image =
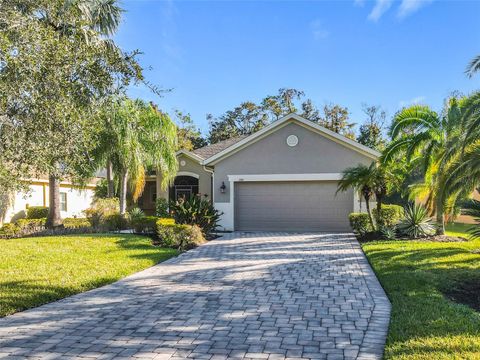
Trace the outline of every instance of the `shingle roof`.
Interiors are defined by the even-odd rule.
[[[221,141],[214,144],[209,145],[192,151],[194,154],[204,159],[208,159],[208,158],[217,154],[240,141],[248,135],[242,135],[240,136]]]

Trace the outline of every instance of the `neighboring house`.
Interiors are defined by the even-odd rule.
[[[337,186],[344,169],[361,164],[368,165],[379,157],[380,153],[318,125],[295,114],[291,114],[274,122],[256,133],[246,137],[235,138],[192,151],[178,151],[179,171],[174,182],[166,192],[160,189],[160,178],[147,179],[146,193],[141,197],[147,199],[152,204],[157,196],[172,200],[184,196],[199,194],[212,200],[216,208],[223,212],[220,224],[224,230],[255,231],[350,231],[348,220],[349,213],[360,210],[360,200],[353,190],[336,194]]]
[[[48,206],[49,196],[49,186],[48,179],[36,179],[30,181],[29,191],[25,193],[21,192],[16,193],[10,198],[9,205],[3,212],[4,216],[0,216],[0,223],[14,221],[19,218],[25,217],[26,209],[31,206]],[[62,218],[71,217],[84,217],[83,210],[87,209],[92,203],[94,192],[98,179],[93,179],[84,187],[80,188],[67,181],[62,181],[60,185],[60,208]]]

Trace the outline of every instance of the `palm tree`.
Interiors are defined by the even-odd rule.
[[[453,97],[446,102],[445,111],[440,115],[433,111],[428,106],[416,105],[403,109],[395,115],[390,131],[392,142],[388,145],[383,154],[381,160],[385,167],[395,158],[404,157],[408,163],[421,163],[422,171],[424,177],[423,182],[412,186],[411,191],[412,198],[421,197],[426,199],[426,204],[432,214],[436,213],[437,235],[443,235],[445,230],[445,213],[455,202],[455,195],[446,191],[446,182],[456,153],[452,151],[452,144],[457,141],[462,132],[461,127],[462,118],[467,111],[464,100]]]
[[[351,167],[344,170],[342,177],[338,184],[337,192],[344,192],[352,188],[356,191],[359,191],[363,197],[366,203],[366,207],[370,223],[373,229],[375,229],[375,225],[373,219],[370,207],[370,200],[374,194],[374,187],[373,178],[374,168],[377,166],[373,162],[370,166],[360,164],[355,167]]]
[[[177,164],[175,152],[176,146],[176,126],[167,115],[161,112],[153,105],[140,100],[122,99],[115,101],[106,108],[103,115],[104,124],[97,150],[97,166],[102,167],[111,164],[112,168],[119,178],[120,213],[124,214],[126,210],[126,201],[129,182],[132,192],[134,202],[140,197],[143,191],[145,183],[146,169],[151,168],[162,174],[162,186],[166,187],[176,174]],[[113,182],[112,177],[108,181]]]
[[[469,228],[468,231],[470,234],[471,238],[479,238],[480,236],[480,201],[472,199],[471,200],[465,203],[464,205],[464,209],[463,213],[470,216],[474,217],[476,224]]]
[[[470,96],[461,100],[462,107],[466,110],[462,113],[460,128],[462,129],[459,133],[457,137],[453,138],[447,145],[448,150],[447,153],[451,161],[451,166],[446,181],[445,190],[446,196],[455,196],[458,198],[468,198],[474,190],[480,188],[480,92],[476,92]]]

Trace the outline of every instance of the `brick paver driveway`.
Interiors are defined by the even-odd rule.
[[[207,359],[235,358],[272,359],[298,358],[307,359],[364,359],[381,357],[389,319],[390,305],[354,237],[347,234],[234,233],[110,285],[34,309],[0,319],[0,357],[67,358],[184,358]]]

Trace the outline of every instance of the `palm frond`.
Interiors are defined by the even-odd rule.
[[[480,71],[480,55],[479,55],[472,59],[472,60],[468,65],[465,71],[466,75],[470,78],[474,76],[476,73]]]
[[[418,128],[426,128],[424,129],[438,128],[440,120],[436,112],[432,111],[428,106],[420,105],[414,105],[407,108],[402,109],[394,118],[390,131],[392,138],[395,139],[401,134],[405,131]]]

